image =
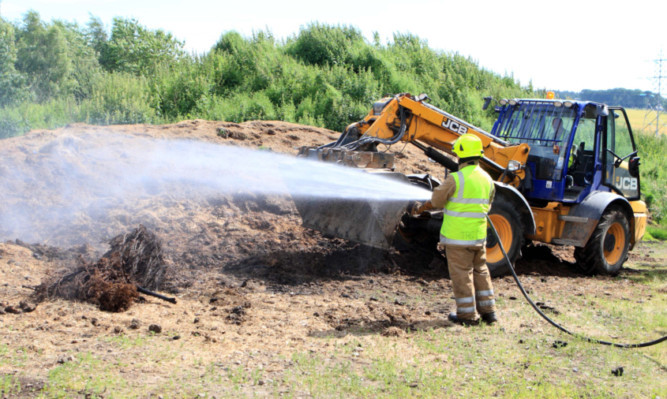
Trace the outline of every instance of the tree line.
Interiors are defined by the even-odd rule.
[[[568,98],[586,100],[604,103],[609,105],[622,106],[625,108],[648,109],[656,109],[659,105],[663,109],[667,109],[667,100],[658,94],[649,91],[635,90],[619,88],[604,90],[592,90],[586,89],[579,92],[565,91],[560,91],[556,94],[562,98]]]
[[[312,23],[288,39],[278,40],[268,31],[260,31],[247,38],[233,31],[224,33],[210,51],[202,55],[188,54],[184,49],[184,43],[163,30],[147,29],[134,19],[114,18],[111,27],[105,27],[98,18],[92,17],[85,26],[63,21],[42,22],[38,13],[31,11],[19,22],[0,21],[0,138],[16,135],[35,128],[51,128],[73,122],[83,122],[95,124],[162,123],[194,118],[240,122],[257,119],[274,119],[325,127],[338,131],[367,113],[373,101],[385,95],[403,92],[428,94],[433,104],[483,127],[491,128],[493,114],[481,111],[482,96],[519,97],[532,93],[532,88],[523,88],[509,76],[501,76],[481,68],[472,59],[429,49],[425,41],[411,34],[395,34],[392,42],[381,44],[377,35],[373,41],[366,40],[357,28]]]

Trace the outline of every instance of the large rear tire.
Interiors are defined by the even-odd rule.
[[[581,270],[588,274],[601,273],[599,274],[615,275],[619,272],[623,264],[627,260],[630,240],[630,234],[628,218],[622,210],[616,207],[613,207],[606,211],[601,218],[599,223],[589,240],[585,246],[575,248],[574,255],[578,265]]]
[[[494,201],[489,213],[489,217],[500,237],[500,240],[510,260],[513,264],[519,258],[524,240],[524,230],[520,215],[515,206],[503,196],[497,196]],[[487,238],[486,249],[487,265],[491,275],[495,277],[504,275],[510,272],[509,267],[500,247],[499,242],[490,226],[487,228]]]

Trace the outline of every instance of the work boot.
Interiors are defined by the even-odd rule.
[[[450,322],[461,325],[466,326],[478,325],[479,324],[479,320],[475,319],[460,319],[455,312],[453,312],[449,314],[448,319]]]
[[[487,324],[492,324],[498,321],[498,319],[495,312],[489,312],[491,313],[481,314],[481,320]]]

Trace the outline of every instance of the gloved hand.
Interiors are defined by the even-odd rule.
[[[428,210],[433,209],[433,207],[430,201],[427,201],[422,204],[418,202],[415,203],[412,208],[410,212],[413,215],[419,215],[424,212]]]

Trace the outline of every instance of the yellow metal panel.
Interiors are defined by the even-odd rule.
[[[633,222],[630,228],[634,230],[631,235],[631,243],[634,247],[634,244],[642,239],[646,231],[648,211],[645,201],[637,200],[639,201],[631,201],[630,204],[633,210],[634,215]]]
[[[541,208],[537,209],[533,208],[532,210],[535,221],[536,226],[536,230],[534,235],[530,235],[526,236],[530,239],[543,242],[549,242],[549,241],[553,235],[553,224],[556,219],[557,221],[557,215],[554,210],[550,209],[545,209]]]
[[[533,240],[549,243],[554,239],[561,238],[565,222],[559,219],[559,215],[566,215],[570,212],[570,207],[556,202],[551,202],[544,208],[531,207],[533,213],[536,225],[536,233],[533,235],[528,235],[527,237]]]

